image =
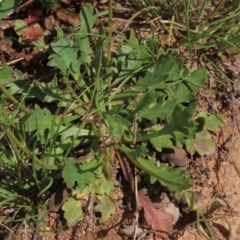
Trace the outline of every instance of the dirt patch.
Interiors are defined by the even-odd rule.
[[[203,165],[205,164],[210,174],[206,185],[200,188],[201,196],[198,202],[199,207],[203,209],[211,203],[214,199],[219,198],[226,202],[227,208],[218,212],[217,216],[224,215],[230,219],[232,227],[232,233],[229,235],[228,227],[225,221],[221,220],[215,220],[212,222],[212,226],[216,235],[217,239],[225,239],[238,240],[240,232],[240,220],[239,215],[240,203],[239,199],[240,195],[240,146],[240,134],[237,126],[235,126],[234,135],[233,132],[233,125],[232,120],[229,120],[225,127],[222,130],[220,143],[224,143],[219,153],[212,158],[203,160]],[[195,224],[186,230],[180,240],[187,240],[191,239],[194,240],[207,239],[207,237],[201,237],[196,232]],[[240,115],[236,118],[239,119]]]

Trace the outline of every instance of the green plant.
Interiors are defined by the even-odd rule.
[[[6,16],[7,16],[7,14],[11,13],[21,2],[21,0],[11,0],[7,1],[2,1],[0,4],[0,20]]]
[[[172,193],[191,191],[192,186],[189,174],[184,170],[180,170],[167,164],[158,165],[158,159],[149,155],[150,150],[161,152],[163,148],[184,147],[192,154],[196,152],[201,155],[212,152],[215,147],[209,136],[225,121],[221,116],[198,112],[195,93],[204,86],[207,71],[189,69],[181,58],[174,57],[156,48],[154,43],[155,39],[149,39],[142,44],[137,39],[133,31],[130,32],[130,38],[118,43],[118,47],[113,54],[111,47],[112,41],[111,32],[106,36],[104,27],[100,27],[98,35],[90,32],[97,19],[92,7],[86,5],[80,14],[81,20],[81,30],[73,29],[65,35],[59,27],[55,41],[50,44],[49,67],[58,69],[61,79],[54,77],[50,83],[40,83],[35,81],[31,84],[26,83],[19,71],[12,72],[6,64],[0,71],[0,88],[3,100],[13,102],[15,107],[10,116],[2,106],[1,111],[2,138],[10,144],[12,151],[2,143],[3,154],[2,163],[5,170],[11,173],[2,187],[1,204],[15,204],[18,213],[27,206],[35,210],[28,219],[34,219],[36,212],[29,197],[24,197],[30,193],[36,195],[36,204],[46,202],[45,194],[59,178],[59,174],[63,178],[69,191],[70,198],[63,204],[62,209],[68,225],[71,226],[85,216],[79,199],[87,197],[96,204],[94,211],[102,213],[98,223],[105,223],[115,211],[114,199],[115,199],[114,189],[118,182],[116,178],[116,166],[123,157],[140,171],[149,174],[151,183],[158,181]],[[26,106],[29,99],[41,99],[46,105],[42,108],[36,103],[31,110]]]

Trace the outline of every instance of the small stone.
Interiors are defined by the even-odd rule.
[[[189,165],[189,159],[185,150],[181,148],[174,147],[173,149],[166,150],[168,151],[164,153],[161,156],[164,161],[169,161],[170,164],[174,166],[181,167],[185,167]]]
[[[223,192],[223,188],[222,184],[218,183],[220,184],[217,184],[214,186],[214,190],[219,193],[222,193]]]

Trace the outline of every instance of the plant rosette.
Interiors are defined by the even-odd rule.
[[[31,43],[38,49],[34,49],[39,51],[39,47],[42,48],[45,46],[44,37],[48,35],[48,34],[46,31],[44,32],[40,25],[38,23],[40,20],[40,18],[35,16],[31,16],[31,17],[21,20],[19,19],[15,21],[14,25],[14,29],[17,34],[19,37],[18,41],[22,44]]]

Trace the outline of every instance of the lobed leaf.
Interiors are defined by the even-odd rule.
[[[64,217],[67,221],[67,225],[70,227],[74,225],[79,221],[83,219],[83,211],[81,206],[79,202],[73,198],[70,198],[63,204],[62,209],[64,212]]]
[[[85,162],[81,164],[77,164],[75,159],[71,158],[66,158],[65,161],[65,165],[62,171],[62,175],[64,180],[66,183],[68,188],[76,187],[75,186],[76,182],[78,187],[78,188],[81,192],[84,189],[85,185],[93,181],[94,181],[94,175],[92,172],[98,165],[96,160],[93,160],[89,162]]]
[[[118,147],[128,158],[134,165],[151,176],[151,183],[155,182],[157,180],[164,186],[168,188],[171,191],[180,191],[191,188],[192,186],[189,174],[185,171],[181,171],[175,168],[174,169],[167,164],[161,164],[158,168],[156,165],[156,159],[154,162],[153,159],[150,161],[144,158],[140,157],[136,158],[134,152],[131,150],[127,148],[122,146],[118,146]]]
[[[99,219],[99,223],[104,223],[110,218],[111,214],[114,214],[115,212],[115,206],[111,200],[107,195],[103,195],[103,196],[100,195],[96,197],[99,199],[100,203],[96,206],[95,206],[94,210],[101,213],[101,218]]]

